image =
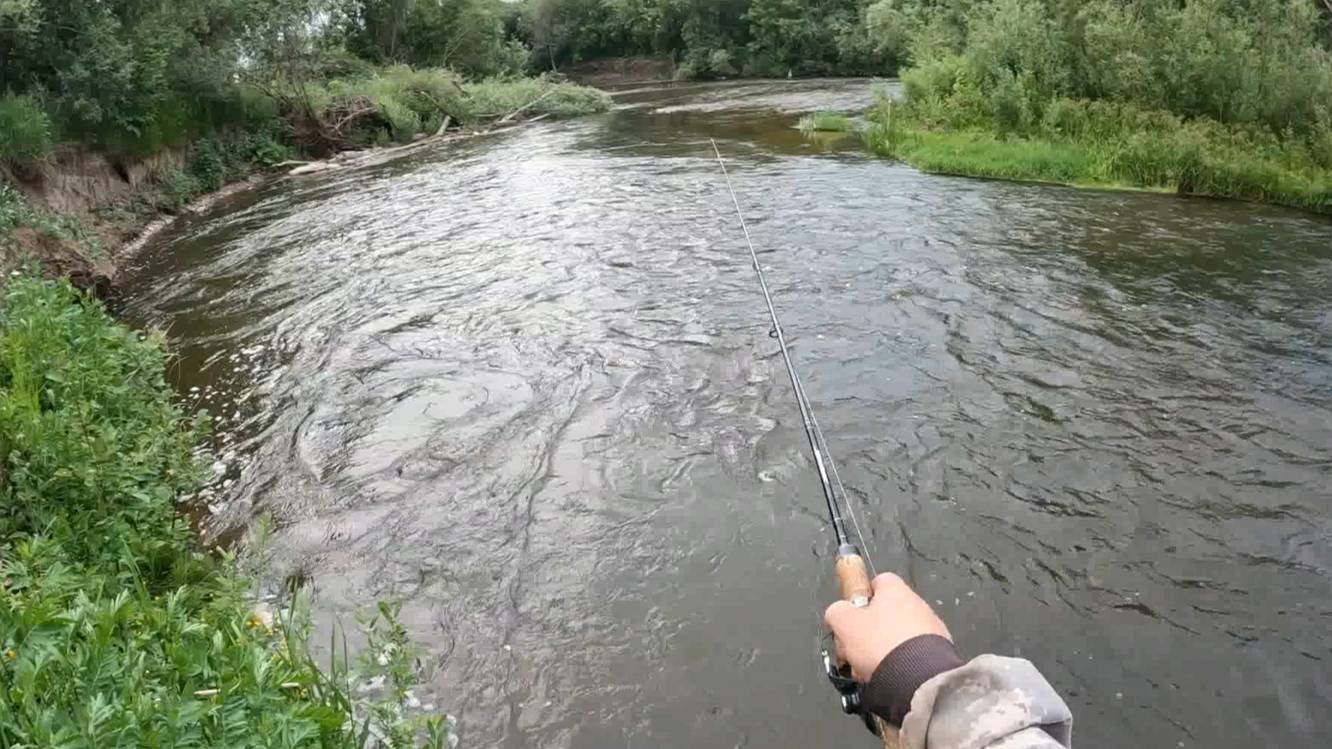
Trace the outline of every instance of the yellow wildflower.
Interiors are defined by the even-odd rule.
[[[245,621],[245,626],[253,630],[260,630],[266,632],[272,629],[274,620],[272,611],[260,603],[253,612],[249,614]]]

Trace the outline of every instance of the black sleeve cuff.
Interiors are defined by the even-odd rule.
[[[899,726],[909,710],[912,697],[920,686],[936,675],[963,666],[964,662],[958,655],[953,644],[947,639],[938,635],[929,634],[915,637],[899,645],[882,660],[863,689],[861,697],[863,707],[895,726]]]

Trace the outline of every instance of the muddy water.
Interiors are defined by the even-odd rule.
[[[736,223],[705,139],[715,136],[726,153],[813,401],[868,525],[878,566],[903,572],[939,607],[965,651],[1017,653],[1035,660],[1075,708],[1080,746],[1324,746],[1332,730],[1332,222],[1308,215],[1243,204],[942,178],[866,157],[847,141],[802,139],[791,127],[801,110],[860,107],[870,99],[867,82],[779,82],[630,91],[614,113],[570,123],[540,124],[320,181],[281,184],[179,229],[152,248],[130,278],[129,317],[167,328],[182,353],[174,374],[182,390],[220,415],[221,481],[210,500],[217,530],[271,514],[278,566],[314,581],[324,616],[344,616],[378,597],[396,597],[435,669],[431,698],[459,716],[464,745],[518,747],[871,746],[854,722],[841,717],[816,667],[820,609],[833,596],[821,502]]]

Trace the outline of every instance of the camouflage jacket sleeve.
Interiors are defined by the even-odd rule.
[[[1034,666],[1027,660],[989,655],[982,655],[961,666],[933,676],[918,687],[910,699],[910,707],[903,720],[901,736],[903,749],[1057,749],[1071,746],[1072,715],[1064,702]]]

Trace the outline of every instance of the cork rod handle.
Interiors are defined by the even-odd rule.
[[[847,601],[858,607],[867,606],[872,597],[873,590],[864,557],[857,553],[839,553],[835,562],[835,569],[839,584],[842,599]],[[899,730],[878,716],[872,716],[885,749],[900,749]]]

